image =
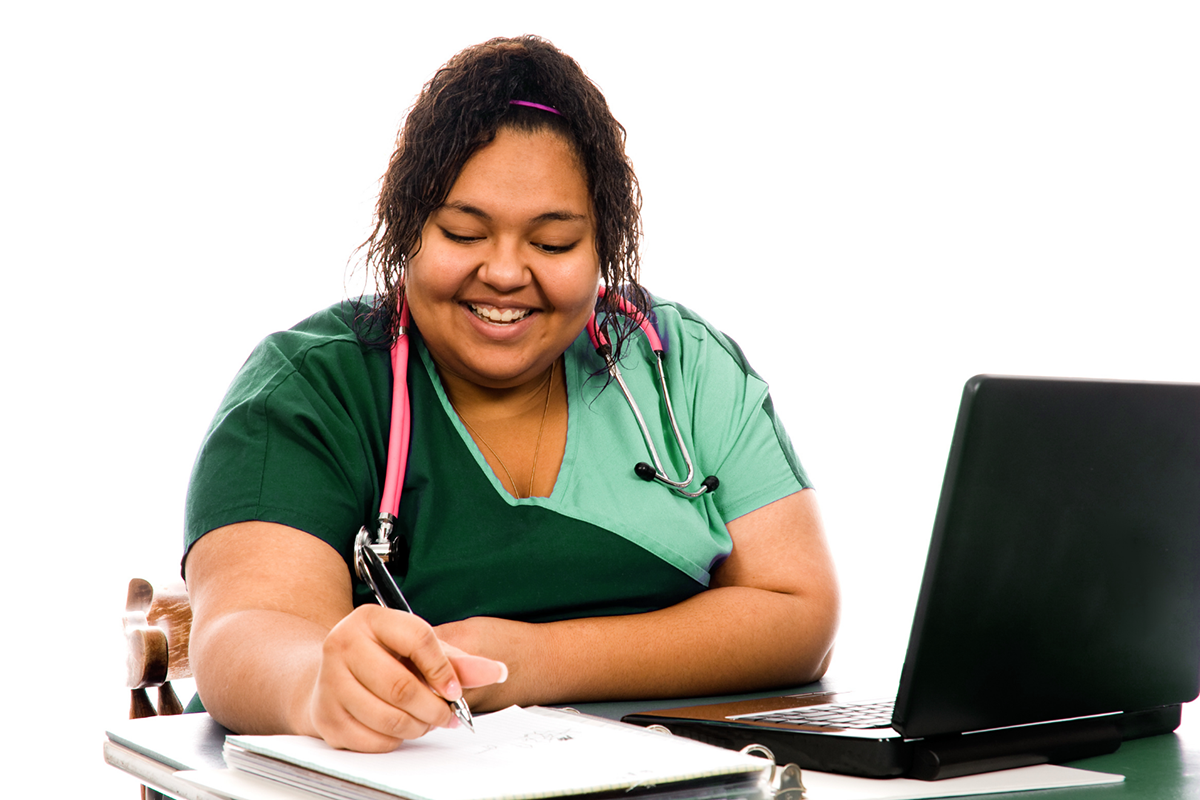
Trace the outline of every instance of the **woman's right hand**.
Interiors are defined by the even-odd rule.
[[[372,605],[353,608],[349,568],[336,550],[310,534],[278,524],[254,521],[218,528],[195,542],[186,559],[186,575],[193,614],[189,655],[199,694],[212,717],[227,727],[242,734],[304,734],[322,737],[335,747],[375,752],[394,749],[403,739],[419,737],[433,727],[450,725],[453,716],[446,700],[460,697],[462,687],[482,686],[504,680],[508,673],[502,663],[470,655],[439,641],[431,627],[417,616]]]
[[[458,722],[447,702],[462,697],[462,689],[502,682],[507,676],[506,666],[500,662],[467,654],[438,640],[432,627],[415,615],[367,604],[354,610],[331,630],[323,642],[321,662],[312,694],[311,721],[316,733],[334,747],[365,752],[385,752],[395,749],[402,740],[420,737],[435,727],[454,727]]]

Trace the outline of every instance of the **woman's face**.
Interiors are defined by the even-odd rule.
[[[469,158],[443,205],[433,212],[423,228],[421,250],[409,261],[405,285],[411,314],[440,370],[488,388],[508,388],[539,379],[579,334],[594,308],[599,280],[595,221],[585,173],[569,144],[557,134],[546,131],[530,133],[501,129],[493,141]]]

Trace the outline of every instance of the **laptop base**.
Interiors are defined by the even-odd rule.
[[[703,720],[674,715],[673,711],[694,714],[701,706],[625,715],[623,722],[641,725],[662,725],[674,734],[730,749],[758,743],[771,749],[779,763],[796,763],[800,768],[878,778],[906,777],[924,780],[935,780],[1044,763],[1059,763],[1116,752],[1122,740],[1171,732],[1180,724],[1181,706],[1177,704],[1144,711],[1014,727],[985,732],[936,736],[923,739],[905,739],[890,729],[882,729],[875,735],[836,736],[828,733],[807,736],[795,726],[769,727],[708,718]],[[712,705],[711,711],[727,711]]]

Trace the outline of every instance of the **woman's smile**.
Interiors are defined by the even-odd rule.
[[[527,308],[523,309],[506,308],[502,309],[489,305],[466,303],[467,307],[477,316],[484,321],[495,324],[508,325],[518,322],[528,317],[533,311]]]

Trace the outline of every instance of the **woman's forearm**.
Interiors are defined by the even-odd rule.
[[[438,627],[439,636],[456,645],[507,662],[510,672],[509,682],[466,695],[483,711],[516,703],[520,705],[733,693],[775,686],[800,685],[820,677],[828,665],[836,622],[836,603],[824,598],[799,597],[747,587],[724,587],[705,591],[676,606],[637,615],[576,619],[535,625],[481,617]]]
[[[725,587],[706,591],[681,604],[649,614],[558,623],[546,629],[553,664],[562,665],[551,673],[561,693],[581,696],[594,693],[598,698],[696,696],[746,691],[773,686],[804,684],[823,674],[833,642],[829,614],[816,611],[801,598],[748,587]]]
[[[231,612],[198,629],[190,644],[191,656],[198,691],[208,711],[224,725],[241,733],[292,733],[314,735],[308,708],[320,663],[322,643],[329,631],[325,627],[282,611],[249,609]]]

